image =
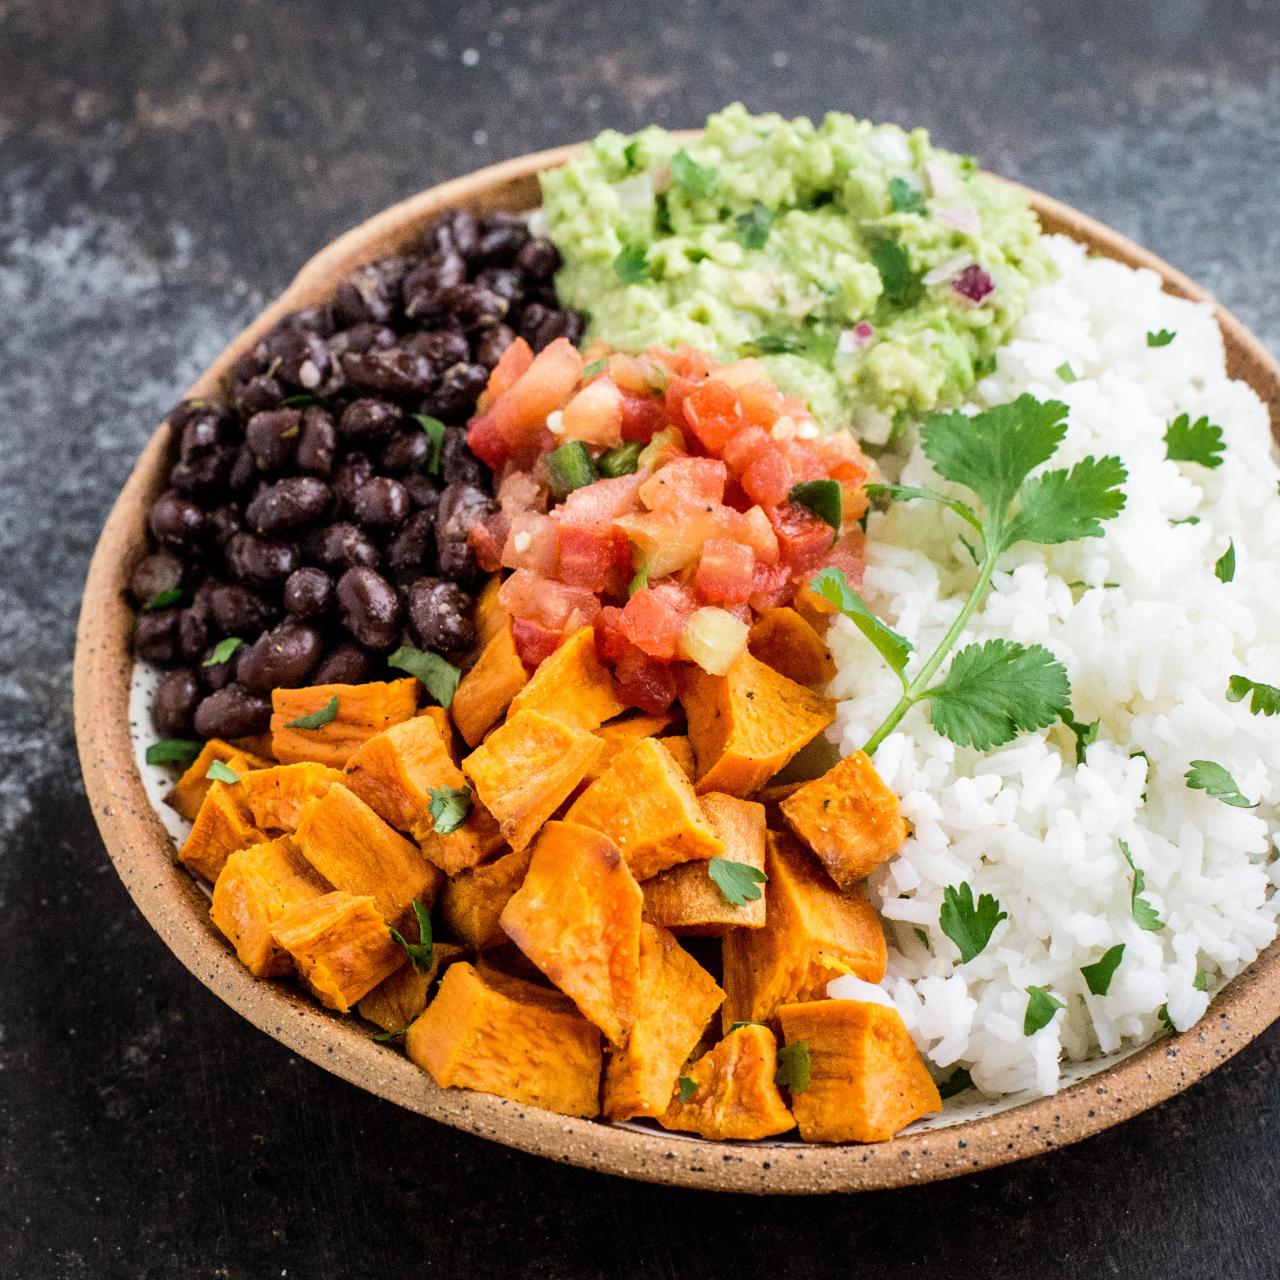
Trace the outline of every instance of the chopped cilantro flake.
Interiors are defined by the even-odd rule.
[[[972,887],[965,881],[958,886],[947,886],[944,890],[944,899],[940,914],[939,923],[942,930],[960,949],[962,963],[967,963],[984,950],[999,922],[1008,918],[997,900],[989,894],[981,894],[975,905]]]

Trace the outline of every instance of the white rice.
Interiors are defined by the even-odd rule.
[[[926,709],[915,708],[874,758],[914,829],[902,852],[868,882],[891,939],[886,990],[939,1077],[963,1065],[984,1093],[1055,1092],[1062,1058],[1081,1061],[1146,1041],[1162,1032],[1161,1007],[1179,1030],[1203,1015],[1212,991],[1243,968],[1275,937],[1280,882],[1275,841],[1280,793],[1280,723],[1227,702],[1224,691],[1233,673],[1280,684],[1280,481],[1266,410],[1248,386],[1226,377],[1222,337],[1209,309],[1163,294],[1158,276],[1087,256],[1074,242],[1056,236],[1049,241],[1062,276],[1035,293],[994,374],[978,385],[975,408],[1006,402],[1024,392],[1069,404],[1069,431],[1051,466],[1069,465],[1085,455],[1120,454],[1128,470],[1126,509],[1098,537],[1051,548],[1021,546],[1008,553],[962,643],[998,637],[1048,646],[1069,670],[1075,718],[1102,723],[1083,767],[1075,764],[1074,737],[1059,725],[986,753],[958,748],[932,730]],[[954,617],[974,577],[957,518],[932,503],[895,504],[870,519],[865,593],[871,605],[927,656]],[[833,630],[841,752],[859,749],[897,698],[898,684],[860,634],[842,618]],[[966,965],[938,925],[944,887],[966,881],[1008,913],[983,952]],[[1165,460],[1166,424],[1181,412],[1207,416],[1224,429],[1225,460],[1217,470]],[[1186,786],[1184,774],[1193,758],[1224,764],[1256,809],[1234,808]],[[1118,847],[1126,840],[1165,928],[1143,932],[1131,917],[1131,873]],[[1045,1029],[1026,1037],[1022,1026],[1031,984],[1047,988],[1067,1004]],[[1090,995],[1080,969],[1119,941],[1127,948],[1106,996]],[[903,465],[903,482],[940,487],[918,447]],[[1213,567],[1231,539],[1238,559],[1234,582],[1219,583]],[[1149,348],[1144,335],[1163,328],[1177,334],[1170,346]],[[1055,371],[1066,361],[1080,380],[1066,385]],[[1209,976],[1209,995],[1195,987],[1197,970]]]

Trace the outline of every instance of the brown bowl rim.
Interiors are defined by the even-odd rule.
[[[1048,1097],[942,1129],[909,1134],[875,1146],[713,1142],[571,1118],[482,1093],[442,1089],[395,1049],[374,1043],[358,1022],[325,1012],[284,984],[256,980],[237,961],[208,919],[207,898],[173,859],[171,841],[145,794],[134,760],[129,724],[131,610],[124,596],[126,573],[143,545],[146,507],[161,485],[166,444],[164,426],[155,431],[112,507],[89,567],[78,625],[74,666],[75,727],[87,794],[109,855],[137,907],[176,957],[217,996],[261,1029],[310,1061],[371,1093],[456,1128],[562,1162],[656,1183],[741,1192],[794,1194],[881,1189],[937,1180],[998,1166],[1078,1141],[1162,1102],[1203,1077],[1255,1038],[1280,1014],[1280,939],[1214,998],[1204,1016],[1192,1029],[1154,1042],[1113,1067]],[[479,209],[531,207],[536,201],[536,173],[566,161],[581,143],[514,158],[430,188],[377,214],[329,244],[306,263],[283,294],[226,347],[186,394],[214,392],[233,361],[285,313],[329,297],[336,282],[353,266],[406,244],[434,213],[453,203]],[[1213,304],[1226,344],[1231,375],[1248,381],[1267,404],[1273,424],[1280,420],[1280,365],[1242,324],[1186,276],[1122,235],[1059,201],[1026,189],[1046,231],[1062,231],[1107,257],[1155,271],[1172,293]]]

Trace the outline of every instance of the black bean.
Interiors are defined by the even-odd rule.
[[[530,238],[528,227],[523,221],[497,223],[492,217],[486,220],[486,228],[481,234],[473,262],[484,267],[503,266],[511,264],[520,250]]]
[[[149,525],[152,535],[161,543],[181,551],[191,551],[199,547],[208,532],[205,514],[198,506],[173,491],[168,491],[160,496],[152,507],[149,519]]]
[[[261,595],[241,585],[220,583],[210,591],[210,605],[214,620],[219,632],[225,635],[254,635],[274,622],[275,610]]]
[[[313,392],[323,382],[329,370],[332,357],[323,339],[312,332],[282,324],[265,336],[257,345],[255,352],[259,359],[266,361],[269,373],[278,380],[293,387]]]
[[[298,551],[293,545],[276,539],[248,532],[239,532],[228,541],[225,553],[226,563],[234,579],[251,587],[270,588],[283,582],[299,565]]]
[[[224,496],[229,486],[229,481],[236,457],[236,449],[228,448],[199,454],[175,464],[169,473],[169,483],[174,490],[200,505],[206,505]]]
[[[433,448],[425,432],[416,427],[397,433],[382,450],[379,461],[379,470],[390,475],[402,476],[420,470],[427,462]]]
[[[270,699],[252,694],[235,683],[206,696],[197,706],[194,716],[194,725],[197,735],[203,738],[235,739],[264,732],[269,728],[272,708]]]
[[[508,301],[493,291],[477,284],[462,284],[443,291],[441,295],[442,302],[456,318],[463,329],[468,331],[482,328],[501,322],[509,309]]]
[[[527,241],[516,254],[516,264],[519,269],[535,280],[544,281],[550,280],[562,264],[562,257],[552,241],[544,237],[536,237]]]
[[[182,661],[190,663],[195,662],[203,656],[209,644],[209,623],[206,611],[193,607],[182,610],[178,620],[177,649]]]
[[[221,584],[216,578],[207,578],[197,587],[193,593],[190,607],[192,612],[197,614],[206,621],[213,621],[214,613],[212,605],[214,594]]]
[[[493,267],[480,272],[475,279],[475,284],[491,291],[506,300],[510,309],[519,306],[523,299],[524,289],[524,282],[520,271],[511,267]]]
[[[335,291],[335,308],[340,321],[348,325],[364,322],[387,323],[395,314],[401,282],[412,265],[410,259],[399,257],[387,257],[357,268]]]
[[[333,608],[334,592],[332,579],[322,569],[315,567],[303,567],[294,571],[285,582],[283,590],[283,602],[286,612],[295,618],[310,619],[321,617]]]
[[[285,397],[285,389],[279,380],[267,374],[258,374],[247,380],[236,384],[234,390],[234,398],[237,409],[243,415],[249,415],[278,407]]]
[[[215,646],[209,646],[202,655],[199,667],[200,674],[205,684],[209,689],[216,690],[222,689],[234,682],[239,654],[244,646],[239,647],[229,659],[208,666],[215,653]]]
[[[232,365],[232,382],[245,382],[257,375],[265,372],[266,366],[264,362],[260,361],[251,349],[238,355]]]
[[[219,401],[202,397],[183,400],[166,415],[166,419],[175,438],[179,438],[188,424],[195,420],[211,416],[215,419],[224,419],[226,415],[226,406]]]
[[[374,567],[379,563],[380,554],[367,535],[354,525],[346,522],[339,522],[308,534],[303,543],[303,553],[308,560],[334,572],[356,567]]]
[[[468,258],[475,253],[479,243],[480,229],[475,216],[467,210],[453,209],[442,214],[424,236],[424,245],[427,252],[432,253],[442,250],[453,249],[460,253],[464,258]]]
[[[424,258],[406,275],[402,284],[402,296],[407,316],[413,317],[416,313],[414,309],[415,300],[424,293],[434,296],[444,289],[464,282],[467,278],[467,265],[465,259],[455,249],[443,249]]]
[[[435,370],[430,360],[424,356],[398,348],[372,350],[359,355],[347,354],[342,357],[341,366],[349,386],[358,391],[408,395],[425,393],[433,381]]]
[[[402,423],[403,415],[399,407],[386,400],[363,396],[347,406],[338,422],[338,429],[343,438],[361,444],[378,442],[388,439]]]
[[[210,540],[215,547],[224,548],[226,544],[235,533],[239,532],[242,527],[238,511],[234,506],[224,505],[215,508],[207,513],[210,533]]]
[[[474,643],[475,633],[470,595],[456,583],[425,575],[416,580],[408,590],[408,613],[421,646],[444,653],[454,652],[468,647]]]
[[[517,336],[514,330],[505,324],[498,324],[481,330],[474,340],[473,350],[475,361],[491,371],[496,365],[502,354]]]
[[[394,646],[398,640],[402,608],[399,596],[391,585],[373,569],[360,567],[347,570],[337,582],[336,595],[343,625],[358,643],[372,651],[384,651]]]
[[[299,310],[290,313],[279,323],[292,327],[306,330],[315,333],[324,338],[331,337],[335,329],[335,316],[333,303],[326,302],[313,307]]]
[[[387,544],[386,559],[388,569],[395,582],[402,588],[406,587],[428,570],[434,543],[434,508],[416,511]]]
[[[406,338],[402,344],[404,348],[422,355],[429,359],[435,368],[443,368],[468,359],[469,347],[467,340],[461,333],[446,329],[423,330]]]
[[[291,463],[301,429],[302,415],[297,409],[280,409],[255,413],[246,424],[245,441],[253,456],[256,468],[261,472],[272,474],[285,470]]]
[[[332,355],[336,358],[349,352],[360,353],[374,349],[386,349],[396,345],[396,333],[387,326],[368,322],[361,322],[333,335],[328,344]]]
[[[236,452],[229,478],[229,486],[234,494],[243,495],[250,491],[256,483],[259,475],[253,454],[247,444],[239,447]]]
[[[518,327],[519,335],[532,345],[540,327],[552,313],[553,309],[540,302],[530,302],[525,307],[520,315]]]
[[[311,684],[358,684],[370,680],[376,672],[377,661],[355,643],[345,641],[336,645],[320,662],[311,675]]]
[[[467,433],[464,427],[449,427],[446,431],[442,447],[442,465],[443,477],[447,484],[463,483],[479,488],[485,485],[487,478],[487,469],[471,452],[467,444]]]
[[[435,530],[439,569],[442,576],[458,582],[470,582],[479,572],[475,556],[468,543],[467,536],[472,526],[497,509],[492,500],[481,488],[462,482],[448,484],[442,493],[435,515]]]
[[[562,337],[567,338],[571,343],[575,343],[582,337],[582,326],[581,317],[578,312],[550,309],[545,309],[545,314],[536,325],[529,329],[528,316],[534,309],[535,304],[526,308],[525,316],[522,320],[521,332],[526,338],[535,352],[540,351],[553,341]]]
[[[181,586],[184,574],[183,564],[176,556],[163,552],[154,552],[144,557],[134,569],[129,582],[129,593],[137,605],[144,605],[162,593],[174,590]]]
[[[412,507],[416,511],[427,511],[433,514],[438,504],[440,488],[437,482],[426,474],[416,473],[405,477],[403,482],[409,495]]]
[[[296,687],[305,684],[310,673],[321,657],[322,643],[319,631],[301,622],[287,621],[260,636],[240,654],[237,669],[237,681],[251,693],[268,694],[272,689]]]
[[[172,666],[178,658],[178,626],[180,610],[173,608],[151,613],[141,613],[136,616],[134,631],[134,650],[136,657],[159,666]]]
[[[184,417],[179,436],[179,460],[188,462],[216,449],[222,441],[223,431],[219,415],[213,409],[205,409]]]
[[[159,681],[151,708],[153,723],[163,738],[189,737],[194,729],[194,713],[202,694],[201,683],[190,668],[179,668],[167,672]]]
[[[318,478],[310,476],[292,476],[269,485],[252,499],[246,509],[246,517],[249,524],[260,533],[271,533],[296,529],[319,520],[326,514],[333,499],[329,485]]]
[[[423,408],[431,415],[449,421],[463,421],[473,413],[476,400],[488,381],[488,370],[481,364],[460,363],[452,366],[444,372],[438,384],[424,399]]]
[[[353,492],[350,507],[355,520],[362,527],[379,531],[391,530],[402,524],[409,514],[410,504],[408,493],[400,482],[392,478],[375,476]]]
[[[322,408],[312,406],[303,411],[302,424],[295,452],[295,465],[303,472],[327,478],[332,473],[337,444],[337,432],[332,415]]]

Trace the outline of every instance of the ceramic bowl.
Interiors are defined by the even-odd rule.
[[[441,1089],[397,1050],[373,1041],[365,1024],[327,1012],[283,982],[254,980],[209,921],[207,895],[174,860],[173,844],[138,761],[137,741],[150,733],[129,647],[133,615],[124,595],[128,573],[143,551],[148,506],[165,484],[167,441],[163,427],[149,441],[109,515],[90,567],[79,621],[74,676],[76,730],[87,791],[108,852],[138,908],[181,962],[219,997],[270,1036],[357,1086],[437,1121],[546,1157],[633,1178],[696,1187],[759,1193],[806,1193],[895,1187],[984,1169],[1078,1141],[1158,1103],[1194,1083],[1262,1032],[1280,1012],[1280,942],[1274,943],[1251,967],[1218,993],[1198,1025],[1121,1058],[1071,1069],[1059,1094],[1023,1104],[950,1102],[946,1112],[880,1145],[806,1145],[791,1141],[732,1143],[705,1141],[635,1124],[621,1126],[570,1118],[481,1093]],[[224,350],[186,394],[207,395],[221,388],[236,357],[251,347],[284,313],[326,300],[352,267],[408,245],[440,209],[458,204],[476,210],[526,210],[538,204],[537,172],[565,161],[577,148],[569,147],[514,159],[440,185],[389,208],[333,242],[305,265],[285,292]],[[1066,233],[1103,255],[1157,272],[1170,292],[1201,301],[1209,296],[1189,279],[1129,240],[1071,208],[1033,192],[1028,194],[1047,231]],[[1280,422],[1280,366],[1232,315],[1218,307],[1231,375],[1250,383]]]

